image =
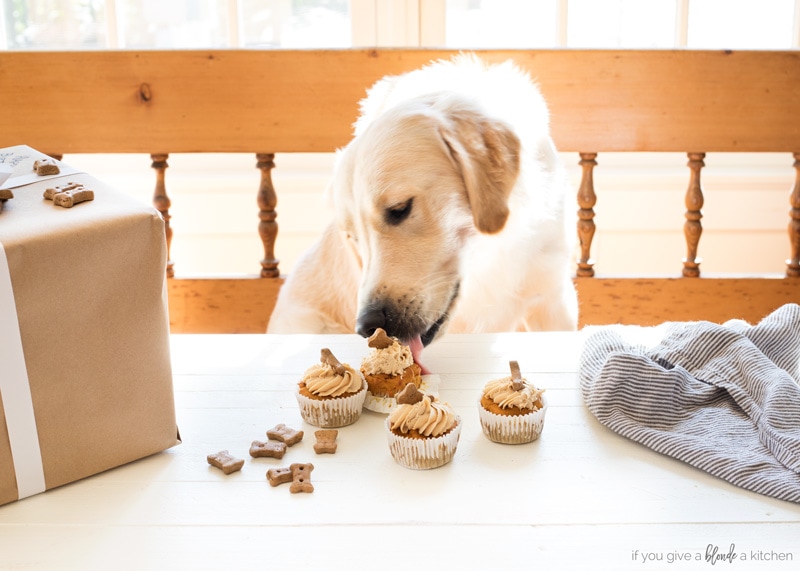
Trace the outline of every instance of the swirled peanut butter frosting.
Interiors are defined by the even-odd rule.
[[[362,389],[363,378],[360,373],[347,364],[342,364],[343,374],[338,374],[335,367],[325,363],[320,363],[311,366],[305,373],[301,381],[312,394],[325,397],[336,397],[344,394],[357,392]]]
[[[543,389],[537,389],[532,385],[523,379],[523,387],[519,390],[515,390],[513,386],[513,381],[512,377],[507,377],[491,381],[487,383],[484,389],[484,395],[491,400],[501,408],[505,409],[513,407],[524,410],[533,410],[539,406],[539,400],[544,391]]]
[[[405,434],[415,430],[425,437],[437,437],[451,430],[456,425],[456,415],[447,404],[436,401],[432,402],[430,396],[424,395],[420,401],[413,404],[403,404],[397,407],[388,418],[391,430]]]
[[[392,375],[400,375],[409,367],[414,363],[413,358],[410,348],[400,343],[397,339],[393,339],[392,344],[384,348],[375,348],[366,356],[362,359],[361,370],[367,375],[375,375],[379,374]]]

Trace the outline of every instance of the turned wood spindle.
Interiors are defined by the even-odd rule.
[[[682,276],[687,277],[699,277],[701,258],[697,257],[698,244],[702,231],[702,225],[700,221],[702,217],[701,211],[704,201],[700,178],[700,172],[704,165],[705,153],[687,153],[689,160],[687,164],[691,171],[690,181],[685,197],[685,205],[687,209],[685,216],[684,232],[687,248],[687,255],[683,262]]]
[[[257,200],[259,211],[259,220],[258,230],[264,249],[264,257],[261,261],[261,277],[278,277],[280,273],[278,268],[279,260],[275,258],[274,248],[279,226],[276,221],[277,214],[275,209],[277,204],[277,196],[271,178],[271,172],[274,167],[274,153],[257,153],[257,167],[261,172],[261,177]]]
[[[596,227],[593,219],[595,215],[593,208],[596,203],[596,196],[593,181],[593,169],[597,164],[596,159],[597,153],[580,153],[580,159],[579,164],[582,168],[582,176],[577,198],[579,206],[577,228],[581,252],[576,271],[577,277],[594,277],[593,261],[590,256],[592,242]]]
[[[793,165],[796,171],[795,183],[790,196],[790,222],[788,226],[788,230],[791,250],[791,257],[787,262],[786,277],[800,277],[800,152],[793,154],[795,160]]]
[[[153,196],[153,203],[156,209],[160,212],[165,224],[165,230],[167,249],[167,264],[166,271],[167,277],[174,277],[174,264],[170,256],[172,236],[172,230],[170,226],[171,215],[169,213],[171,202],[167,194],[165,182],[165,172],[168,167],[167,159],[169,154],[150,154],[152,162],[151,167],[156,171],[156,183]]]

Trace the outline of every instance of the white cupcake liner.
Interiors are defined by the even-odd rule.
[[[398,406],[395,397],[387,397],[375,395],[368,390],[363,407],[374,412],[389,414]],[[421,380],[420,391],[438,398],[440,379],[439,375],[430,374],[421,376]]]
[[[305,396],[296,391],[296,395],[301,415],[304,421],[312,425],[323,428],[335,428],[353,424],[360,417],[366,396],[366,381],[363,381],[361,391],[349,396],[321,399],[313,399]]]
[[[491,441],[506,444],[522,444],[537,440],[540,436],[543,429],[547,404],[546,398],[542,395],[543,407],[526,415],[499,415],[487,410],[478,402],[479,415],[483,432]]]
[[[390,452],[395,460],[401,465],[407,468],[420,470],[437,468],[450,462],[455,454],[460,435],[462,424],[460,418],[456,415],[456,426],[447,433],[441,436],[433,438],[416,438],[397,435],[391,430],[388,417],[385,424]]]

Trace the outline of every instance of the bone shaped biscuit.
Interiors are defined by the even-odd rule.
[[[36,174],[41,176],[59,174],[60,170],[56,161],[51,158],[47,157],[36,160],[33,165],[33,169],[36,173]]]
[[[291,428],[283,424],[277,424],[274,428],[267,430],[266,434],[269,439],[284,442],[287,446],[291,446],[301,441],[304,435],[303,431],[299,431]]]
[[[259,441],[253,441],[249,450],[249,454],[253,457],[270,457],[280,459],[283,457],[286,451],[287,447],[286,443],[276,440],[269,440],[265,442]]]
[[[336,452],[338,446],[335,441],[338,435],[338,430],[332,429],[328,429],[326,430],[319,430],[315,431],[316,442],[314,445],[314,449],[317,454],[329,453],[332,454]]]
[[[94,199],[94,192],[86,188],[80,183],[67,182],[67,184],[46,188],[43,195],[45,199],[53,200],[54,204],[62,207],[69,208],[76,204]]]
[[[290,486],[290,493],[311,493],[315,490],[310,480],[310,474],[314,467],[312,463],[294,463],[290,465],[292,477],[292,482]]]
[[[266,475],[267,479],[271,486],[275,487],[281,484],[287,483],[292,481],[292,473],[290,467],[285,467],[281,468],[272,468],[267,471]]]
[[[345,368],[342,364],[333,354],[328,348],[321,349],[321,354],[320,361],[323,363],[328,365],[333,368],[337,375],[343,376],[346,373]]]
[[[509,365],[510,369],[512,382],[511,386],[513,391],[521,391],[525,385],[524,380],[521,375],[520,367],[517,361],[509,361]]]
[[[398,404],[415,404],[423,400],[423,393],[419,391],[413,383],[408,383],[401,392],[399,392],[394,396]]]
[[[389,347],[393,344],[393,341],[382,328],[377,328],[373,334],[373,335],[368,338],[368,346],[372,348],[381,349]]]
[[[244,460],[235,458],[226,449],[206,457],[209,464],[222,470],[227,475],[240,470],[244,464]]]
[[[290,493],[310,493],[314,491],[314,487],[310,480],[310,474],[314,467],[312,463],[293,463],[288,467],[268,469],[266,477],[271,486],[275,487],[285,483],[291,482]]]

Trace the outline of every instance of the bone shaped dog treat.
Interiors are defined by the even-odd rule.
[[[253,457],[270,457],[280,459],[283,457],[286,451],[287,447],[286,443],[276,440],[269,440],[265,442],[255,440],[252,443],[248,453]]]
[[[332,454],[336,452],[338,444],[335,441],[338,435],[338,430],[332,429],[328,429],[326,430],[319,430],[315,431],[316,442],[314,445],[314,449],[317,454],[328,453]]]
[[[310,480],[310,474],[314,467],[312,463],[294,463],[287,467],[269,469],[266,474],[267,479],[270,485],[274,487],[286,483],[291,482],[290,493],[310,493],[314,491],[314,487]]]
[[[303,431],[299,431],[291,428],[283,424],[277,424],[274,428],[267,430],[266,434],[269,439],[280,441],[286,444],[286,446],[291,446],[301,441],[304,435]]]
[[[395,398],[398,404],[415,404],[423,400],[423,393],[419,391],[413,383],[408,383],[403,390],[396,394]]]
[[[519,365],[517,361],[510,361],[509,365],[511,373],[512,384],[511,385],[512,390],[517,391],[521,391],[524,387],[524,381],[522,378]]]
[[[80,183],[68,182],[64,184],[46,188],[43,194],[44,199],[53,200],[55,195],[61,193],[76,189],[83,188],[83,185]]]
[[[66,185],[62,185],[49,188],[46,188],[43,195],[45,199],[53,200],[54,204],[62,207],[69,208],[76,204],[94,199],[94,192],[79,183],[68,182]]]
[[[393,344],[393,341],[382,328],[377,328],[373,334],[368,339],[368,346],[372,348],[381,349],[389,347]]]
[[[227,450],[223,450],[218,453],[206,456],[209,464],[222,470],[227,475],[242,469],[245,460],[235,458]]]
[[[57,163],[54,159],[48,157],[36,160],[33,165],[33,169],[36,173],[36,174],[41,176],[59,174],[60,170]]]
[[[336,374],[341,376],[345,374],[345,369],[343,365],[338,360],[328,348],[322,348],[321,353],[320,361],[324,364],[331,366],[335,370]]]
[[[291,482],[292,480],[292,473],[290,467],[286,467],[282,468],[273,468],[268,470],[266,474],[267,479],[271,486],[275,487],[281,484]]]
[[[310,480],[310,474],[314,467],[311,463],[294,463],[290,465],[292,477],[292,482],[290,486],[290,493],[310,493],[314,491],[314,487]]]

